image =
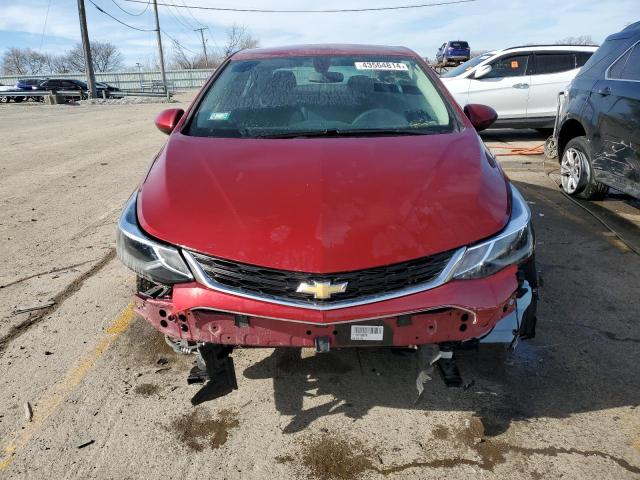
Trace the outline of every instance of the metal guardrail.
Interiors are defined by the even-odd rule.
[[[0,91],[0,97],[9,97],[13,98],[18,97],[45,97],[50,95],[57,94],[66,97],[77,97],[81,99],[86,99],[88,96],[88,92],[75,90],[68,91],[62,90],[53,91],[41,90],[33,90],[31,91],[26,90],[22,91]],[[145,91],[99,91],[97,95],[97,99],[104,98],[102,99],[129,97],[135,96],[144,97],[164,97],[167,95],[162,91],[151,91],[153,92]],[[169,97],[173,96],[173,94],[170,90]]]

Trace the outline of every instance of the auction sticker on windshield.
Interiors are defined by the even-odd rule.
[[[405,63],[389,62],[354,62],[356,70],[380,70],[403,71],[408,71],[408,67]]]
[[[378,341],[383,340],[384,326],[373,326],[355,325],[351,325],[351,340]]]

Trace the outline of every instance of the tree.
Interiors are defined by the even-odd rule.
[[[181,44],[174,40],[173,39],[172,54],[169,64],[169,69],[191,69],[206,68],[206,62],[203,54],[199,54],[189,55]]]
[[[252,36],[248,31],[246,26],[242,25],[234,24],[226,30],[226,41],[220,52],[220,55],[223,59],[227,57],[238,50],[245,49],[255,48],[260,46],[260,41]]]
[[[2,58],[1,65],[2,72],[6,75],[38,75],[50,72],[51,57],[28,48],[17,48],[13,47],[6,50]]]
[[[557,44],[566,45],[596,45],[596,44],[590,35],[581,35],[579,36],[570,36],[560,40],[556,41]]]
[[[109,42],[103,42],[95,41],[91,43],[91,51],[95,72],[107,72],[117,70],[123,68],[123,55],[115,45]],[[78,43],[70,50],[66,54],[62,63],[66,67],[71,71],[78,72],[84,72],[85,68],[84,55],[82,44]]]

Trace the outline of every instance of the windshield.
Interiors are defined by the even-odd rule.
[[[494,54],[485,54],[473,58],[453,69],[441,76],[447,78],[456,77],[464,73],[473,68],[482,62],[492,57]]]
[[[209,88],[184,133],[188,135],[212,137],[242,137],[257,138],[322,135],[430,134],[452,131],[454,123],[444,100],[431,80],[414,59],[402,57],[338,56],[314,56],[232,61]]]

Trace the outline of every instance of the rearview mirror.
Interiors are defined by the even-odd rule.
[[[489,127],[497,120],[498,116],[495,110],[488,106],[480,104],[468,104],[463,109],[465,114],[469,119],[476,130],[481,131]]]
[[[172,132],[184,113],[184,109],[172,108],[161,111],[155,119],[155,124],[158,129],[162,132],[168,134]]]
[[[474,74],[474,78],[477,79],[484,77],[492,71],[492,66],[490,65],[483,65],[479,67],[478,67],[475,72]]]

